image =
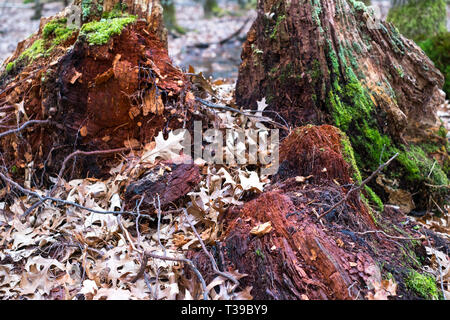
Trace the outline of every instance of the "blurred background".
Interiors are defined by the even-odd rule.
[[[256,14],[255,9],[257,0],[161,0],[164,8],[166,26],[169,30],[169,52],[175,64],[186,67],[190,65],[194,66],[196,71],[215,78],[224,78],[234,81],[237,76],[241,46]],[[450,32],[450,0],[364,0],[365,5],[374,7],[376,13],[383,19],[387,19],[395,24],[401,33],[417,42],[433,60],[437,66],[447,77],[445,90],[450,97]],[[71,4],[72,0],[0,0],[0,65],[15,49],[18,41],[23,40],[38,29],[40,17],[45,17],[53,15],[61,10],[67,5]]]

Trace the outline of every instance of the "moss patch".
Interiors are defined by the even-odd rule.
[[[95,21],[84,24],[81,29],[81,34],[85,35],[87,40],[89,44],[94,45],[102,45],[107,43],[112,36],[119,35],[122,31],[125,26],[132,23],[136,21],[136,16],[128,16],[126,17],[107,19],[102,19],[99,21]]]
[[[422,297],[426,299],[433,299],[435,300],[439,299],[439,292],[434,279],[430,276],[426,276],[419,273],[417,271],[411,270],[405,280],[405,283],[408,288],[416,293]]]
[[[435,185],[441,186],[442,185],[448,185],[448,179],[446,175],[439,164],[432,159],[430,159],[422,148],[418,146],[412,146],[408,148],[404,147],[404,150],[400,151],[398,158],[398,160],[406,171],[405,178],[411,182],[419,183],[422,182],[429,182]]]
[[[358,69],[358,61],[354,61],[354,44],[344,41],[334,44],[328,41],[326,53],[331,84],[325,88],[322,82],[324,76],[319,68],[311,67],[311,73],[314,77],[316,96],[326,96],[325,105],[332,117],[333,123],[348,135],[349,140],[343,139],[342,143],[346,160],[354,169],[354,181],[361,181],[361,174],[357,169],[362,169],[366,172],[372,172],[398,152],[399,156],[386,173],[391,177],[403,177],[407,179],[401,179],[401,187],[414,193],[420,190],[423,195],[424,189],[434,195],[442,192],[435,188],[425,187],[425,183],[439,186],[448,185],[448,179],[446,174],[447,166],[441,167],[430,155],[437,150],[442,150],[442,143],[437,141],[435,146],[410,145],[406,146],[393,140],[388,132],[382,131],[387,115],[377,107],[375,102],[380,98],[396,105],[396,96],[387,78],[376,84],[374,91],[370,90]],[[383,202],[369,186],[365,191],[366,198],[383,211]],[[400,77],[404,75],[404,71],[399,65],[395,69]],[[389,35],[392,41],[396,40],[397,35],[395,32]],[[403,50],[401,41],[397,41],[399,50]],[[349,151],[351,146],[354,150],[353,157]]]
[[[72,36],[76,29],[67,27],[67,19],[56,19],[51,21],[44,26],[42,34],[44,39],[47,41],[51,41],[51,46],[52,48],[65,42]]]

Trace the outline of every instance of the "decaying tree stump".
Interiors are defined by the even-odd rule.
[[[393,206],[386,206],[380,215],[368,206],[369,191],[348,194],[357,169],[352,164],[352,151],[345,142],[346,136],[336,127],[327,125],[302,127],[293,131],[280,145],[280,169],[271,186],[261,194],[241,207],[233,207],[222,217],[223,231],[213,250],[220,270],[237,270],[247,276],[240,279],[240,287],[252,286],[251,293],[255,299],[342,299],[405,298],[418,298],[406,287],[405,282],[411,269],[417,267],[416,259],[424,260],[426,240],[415,231],[413,224],[404,225],[405,215]],[[216,276],[210,267],[207,256],[202,252],[191,251],[188,256],[194,260],[209,282]],[[347,201],[332,209],[347,194]],[[267,223],[271,224],[259,232],[257,227]],[[409,239],[418,239],[414,243]]]
[[[150,141],[156,133],[164,127],[179,126],[176,115],[182,113],[177,107],[184,99],[184,94],[188,88],[186,79],[182,72],[174,67],[169,59],[161,9],[158,1],[116,1],[103,1],[101,6],[94,1],[89,2],[75,1],[78,10],[68,9],[54,17],[41,20],[39,31],[19,44],[14,54],[5,63],[0,78],[0,97],[2,106],[10,107],[11,116],[6,124],[12,127],[30,120],[48,120],[44,125],[35,125],[17,135],[12,135],[2,139],[1,149],[9,168],[20,169],[30,164],[35,168],[55,172],[65,156],[74,150],[102,150],[134,145]],[[102,165],[88,158],[81,171],[99,174]],[[81,16],[81,25],[68,25],[68,20],[73,20],[78,11]]]
[[[29,120],[49,120],[47,124],[31,126],[17,135],[6,136],[1,142],[1,150],[10,169],[17,170],[31,165],[34,169],[44,169],[48,172],[56,172],[65,156],[75,150],[101,150],[133,146],[150,141],[160,129],[180,126],[179,115],[184,114],[179,106],[190,104],[184,100],[188,85],[185,77],[181,71],[173,66],[168,56],[165,30],[162,21],[162,10],[157,0],[138,1],[134,0],[88,1],[76,0],[73,7],[67,9],[55,17],[41,20],[39,31],[19,44],[14,54],[5,62],[0,78],[0,101],[2,106],[10,107],[9,123],[2,123],[14,127]],[[76,168],[94,175],[101,173],[103,162],[89,157]],[[81,25],[70,25],[70,21],[77,21],[76,14]]]
[[[395,153],[400,153],[382,185],[373,182],[371,186],[386,200],[390,197],[387,190],[400,188],[412,192],[417,209],[437,209],[431,201],[431,197],[441,205],[444,201],[446,188],[441,187],[449,184],[448,176],[449,160],[445,131],[436,114],[438,106],[444,102],[442,89],[443,77],[417,45],[400,34],[392,24],[377,21],[363,3],[352,0],[335,0],[289,1],[263,0],[258,2],[258,16],[251,29],[244,44],[236,91],[236,100],[239,105],[256,108],[256,102],[265,97],[270,109],[279,112],[292,126],[328,123],[337,126],[348,135],[355,152],[356,160],[364,176],[371,172]]]

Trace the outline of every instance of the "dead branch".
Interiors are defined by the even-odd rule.
[[[205,281],[203,277],[192,261],[186,258],[176,257],[162,256],[149,252],[145,251],[144,254],[145,256],[157,259],[172,261],[184,262],[185,263],[191,268],[198,278],[202,286],[203,292],[203,298],[204,300],[208,300],[207,290]]]
[[[25,188],[20,185],[4,174],[4,173],[0,172],[0,177],[6,182],[12,185],[16,189],[23,193],[37,198],[43,203],[47,201],[52,201],[66,205],[72,206],[84,210],[95,213],[102,214],[115,214],[120,215],[129,214],[135,216],[138,214],[131,211],[102,211],[86,207],[80,204],[70,201],[62,199],[49,196],[42,196],[36,192]],[[151,219],[152,218],[148,215],[141,214],[141,217],[146,217]]]
[[[66,168],[66,166],[69,160],[79,155],[104,155],[124,151],[133,149],[128,147],[124,147],[122,148],[112,149],[106,150],[84,151],[77,150],[66,157],[63,162],[62,166],[58,174],[58,179],[56,183],[50,190],[46,196],[50,198],[56,190],[60,185],[62,178],[62,176]],[[27,209],[21,217],[22,219],[27,217],[34,210],[44,203],[45,200],[39,200]]]
[[[157,194],[157,207],[155,204],[155,206],[157,210],[157,215],[158,219],[157,226],[157,234],[158,242],[160,246],[163,250],[164,251],[164,255],[166,255],[166,249],[162,244],[160,237],[160,230],[161,212],[161,207],[159,194]]]
[[[57,188],[59,184],[67,165],[68,161],[74,157],[81,155],[85,156],[98,155],[105,155],[120,152],[129,150],[134,149],[131,147],[121,147],[123,148],[110,149],[106,150],[84,151],[79,150],[75,151],[66,157],[63,162],[62,166],[58,174],[58,181],[56,185]]]
[[[424,240],[425,238],[424,236],[418,237],[420,238],[411,237],[407,237],[393,236],[388,234],[381,230],[367,230],[369,231],[361,232],[353,232],[360,235],[363,235],[371,233],[380,233],[389,238],[401,240]]]
[[[219,110],[228,111],[240,114],[251,118],[255,118],[258,119],[263,122],[267,122],[287,131],[291,131],[288,127],[284,125],[274,121],[267,117],[255,115],[246,112],[227,106],[215,104],[207,101],[197,97],[194,99],[199,102],[203,105],[210,108]]]
[[[339,206],[347,201],[350,195],[355,192],[359,191],[371,180],[380,172],[394,160],[399,154],[397,152],[395,155],[390,158],[387,162],[381,165],[367,178],[363,181],[357,186],[353,186],[343,199],[342,199],[325,212],[318,216],[318,219],[320,219]]]
[[[195,227],[191,222],[189,219],[186,209],[183,209],[186,219],[191,228],[194,232],[196,236],[200,243],[203,250],[208,257],[211,262],[212,266],[213,269],[215,273],[223,277],[228,279],[237,285],[239,285],[239,281],[228,273],[220,271],[214,258],[210,252],[207,249],[203,241],[197,231]]]
[[[29,120],[21,125],[21,126],[14,129],[13,129],[0,133],[0,138],[12,134],[17,133],[23,130],[29,126],[31,125],[38,124],[43,125],[52,123],[52,121],[50,120]]]

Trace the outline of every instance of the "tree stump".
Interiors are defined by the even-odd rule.
[[[365,177],[396,152],[400,154],[387,176],[384,184],[371,183],[385,201],[389,198],[386,186],[404,189],[416,195],[414,201],[417,209],[438,209],[432,204],[431,197],[441,205],[445,200],[448,181],[449,158],[447,148],[446,131],[437,117],[437,107],[445,102],[442,90],[443,77],[430,60],[414,42],[403,37],[392,24],[376,20],[371,12],[363,3],[352,0],[337,0],[287,1],[263,0],[258,2],[258,16],[248,34],[243,50],[236,91],[236,100],[239,105],[256,108],[256,102],[264,98],[269,106],[266,110],[275,110],[294,127],[306,124],[334,124],[347,134],[354,149],[357,163]]]
[[[14,54],[5,62],[0,78],[0,105],[9,108],[10,116],[8,122],[3,124],[14,127],[29,120],[49,120],[45,125],[33,125],[15,135],[10,135],[1,140],[1,151],[11,173],[22,173],[21,169],[31,165],[34,170],[56,173],[65,157],[75,150],[102,150],[136,146],[149,141],[163,128],[179,127],[185,113],[179,106],[189,104],[184,99],[189,86],[183,72],[173,66],[168,54],[161,7],[157,0],[97,1],[87,1],[76,0],[74,6],[53,17],[41,20],[39,31],[19,44]],[[107,167],[104,156],[98,158],[94,156],[79,160],[75,171],[97,175],[102,174]],[[69,21],[77,21],[76,14],[81,25],[69,25]]]

